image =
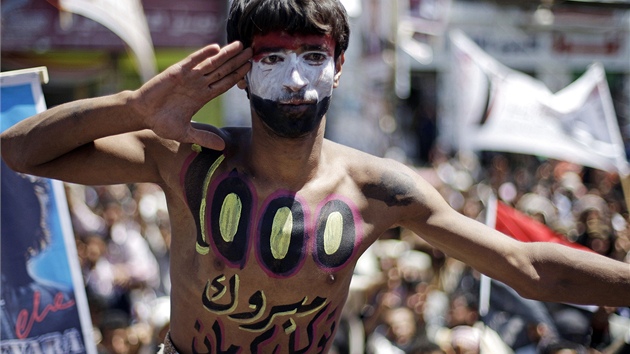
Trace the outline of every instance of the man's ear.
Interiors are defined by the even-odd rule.
[[[335,62],[335,71],[333,87],[336,88],[339,86],[340,79],[342,71],[342,67],[345,61],[345,52],[342,52],[339,56]]]
[[[238,88],[245,91],[249,100],[249,97],[250,99],[248,86],[246,78],[244,78],[240,80],[236,84]]]
[[[237,86],[239,89],[246,90],[248,86],[245,77],[237,82]]]

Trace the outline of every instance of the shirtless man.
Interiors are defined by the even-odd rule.
[[[396,225],[411,229],[440,250],[511,286],[525,296],[550,301],[617,306],[630,305],[630,265],[554,244],[522,244],[454,211],[435,189],[405,165],[369,155],[324,139],[325,114],[333,89],[338,85],[348,41],[348,22],[340,0],[236,0],[232,3],[227,26],[230,44],[222,48],[212,45],[201,49],[133,91],[68,103],[48,110],[8,129],[2,136],[2,156],[14,170],[84,184],[151,182],[159,184],[166,193],[172,225],[171,266],[172,289],[171,344],[181,353],[247,352],[260,353],[326,352],[330,345],[346,298],[354,266],[360,255],[385,231]],[[236,84],[247,92],[251,108],[252,128],[216,128],[197,125],[189,121],[201,106]]]

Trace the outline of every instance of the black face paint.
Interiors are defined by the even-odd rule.
[[[323,117],[326,113],[329,107],[330,101],[330,96],[324,98],[316,104],[303,105],[297,106],[280,104],[276,101],[263,99],[255,95],[251,95],[251,102],[252,106],[265,125],[274,133],[279,136],[285,138],[299,138],[317,129]]]

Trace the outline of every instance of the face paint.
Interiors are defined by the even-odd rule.
[[[251,69],[247,76],[248,87],[252,106],[265,125],[280,137],[293,138],[302,136],[316,129],[328,108],[333,89],[335,77],[334,42],[330,36],[307,35],[292,35],[282,32],[273,32],[263,36],[255,36],[253,43],[254,54]]]

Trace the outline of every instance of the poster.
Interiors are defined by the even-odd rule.
[[[0,353],[61,353],[65,354],[96,353],[92,332],[92,325],[85,293],[63,184],[58,181],[15,173],[2,162],[0,177],[1,185],[0,198],[1,204],[0,241],[1,261],[0,270],[2,274],[0,306]],[[0,73],[0,130],[4,131],[21,120],[46,109],[40,83],[48,81],[45,67],[12,72]]]

